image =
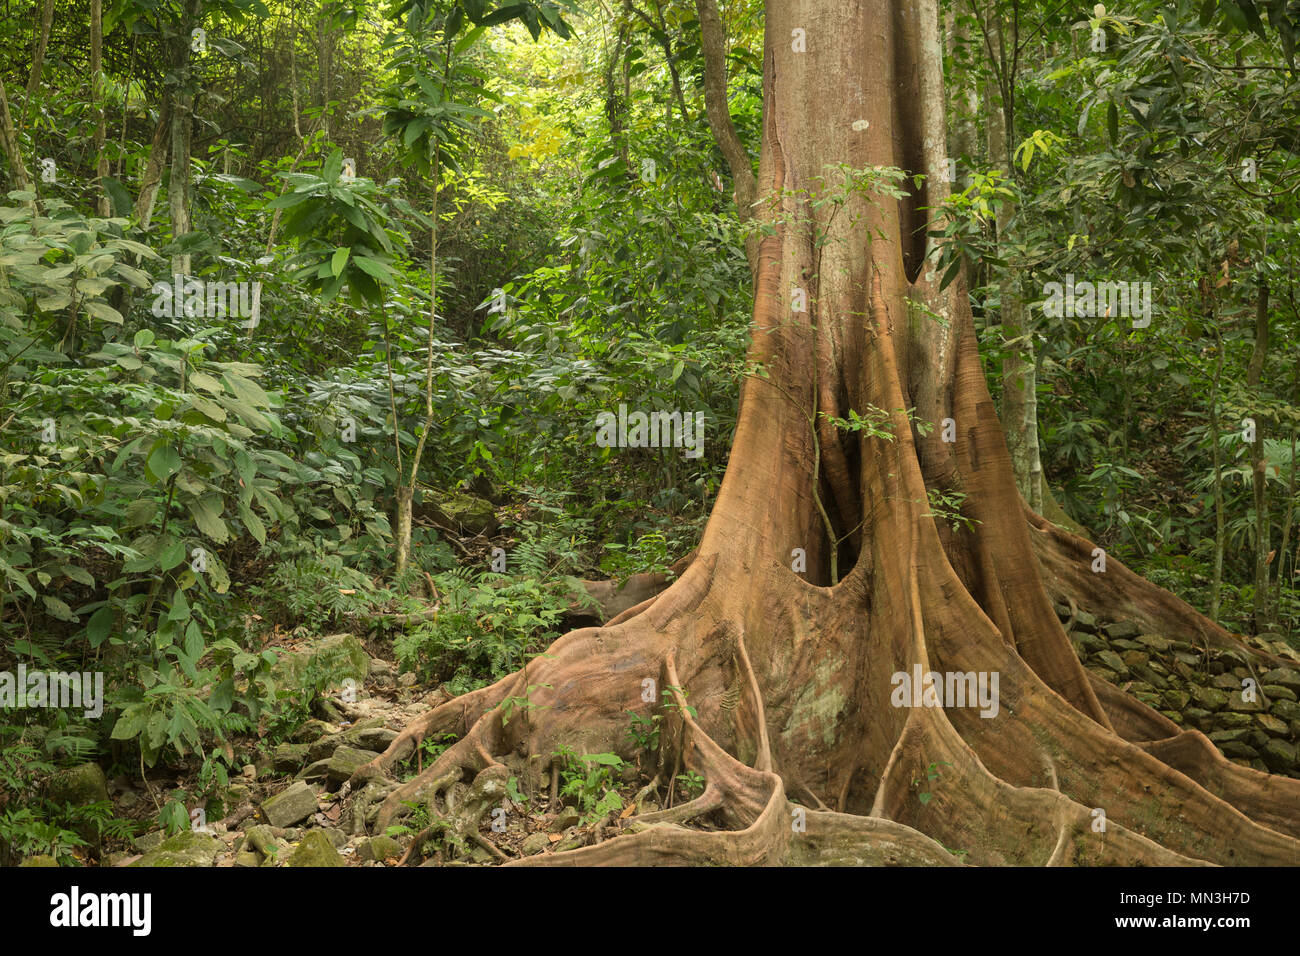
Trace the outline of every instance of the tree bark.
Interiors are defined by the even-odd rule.
[[[102,0],[90,0],[90,43],[89,64],[91,76],[91,95],[96,124],[94,139],[94,149],[96,160],[96,184],[100,194],[96,202],[98,215],[106,218],[111,214],[110,199],[104,182],[109,174],[109,162],[105,151],[106,139],[106,121],[104,97],[104,80],[102,58],[103,30],[102,23]]]
[[[34,96],[41,82],[44,59],[47,48],[52,25],[55,0],[44,0],[39,32],[33,58],[32,68],[27,86],[27,100]],[[27,102],[24,102],[24,115],[27,108]]]
[[[15,189],[20,190],[32,190],[32,183],[25,166],[25,161],[14,125],[3,80],[0,77],[0,141],[9,165]]]
[[[757,199],[757,183],[751,158],[740,139],[730,113],[727,94],[728,86],[726,63],[727,49],[726,36],[716,0],[695,0],[701,33],[701,47],[704,64],[703,78],[706,114],[713,137],[729,167],[735,188],[735,201],[741,222],[750,222],[755,215],[754,205]],[[752,273],[757,271],[758,236],[751,236],[747,241],[747,253]]]
[[[164,91],[159,113],[159,119],[154,132],[141,180],[134,211],[135,221],[147,232],[151,227],[153,213],[164,170],[167,164],[171,134],[171,95],[169,91]]]
[[[1023,511],[1003,435],[984,381],[963,279],[945,289],[952,321],[935,320],[924,268],[926,186],[902,200],[856,192],[841,205],[817,202],[835,188],[839,167],[888,166],[928,175],[919,73],[929,63],[915,5],[901,0],[775,0],[767,5],[764,134],[759,180],[770,229],[760,248],[750,361],[764,372],[745,381],[729,467],[694,562],[670,588],[603,626],[569,632],[521,672],[433,709],[354,775],[345,793],[400,761],[429,733],[452,732],[460,738],[419,776],[384,798],[376,826],[382,832],[410,800],[430,799],[431,814],[443,815],[443,796],[459,782],[506,765],[537,787],[558,747],[635,756],[626,711],[664,718],[659,766],[699,773],[705,789],[689,803],[631,816],[620,833],[592,846],[522,861],[561,864],[956,863],[947,846],[979,864],[1296,863],[1300,858],[1299,783],[1229,764],[1198,732],[1179,733],[1165,718],[1084,672],[1067,639],[1037,567],[1036,549],[1073,574],[1087,572],[1075,549],[1089,545]],[[999,710],[898,705],[896,679],[914,670],[1000,676]],[[884,409],[888,430],[845,430],[838,438],[840,464],[820,469],[808,408],[839,418]],[[935,519],[930,492],[961,496],[962,523]],[[1116,577],[1106,582],[1119,596],[1160,608],[1141,586]],[[643,701],[646,680],[672,697],[671,711]],[[812,288],[806,312],[791,310],[794,287]],[[819,500],[841,536],[838,545],[824,532]],[[915,783],[944,766],[924,801]],[[843,577],[831,587],[831,551],[837,546]],[[806,550],[806,571],[790,567],[794,548]],[[1095,807],[1106,811],[1106,832],[1092,830]],[[1196,618],[1173,615],[1161,623],[1187,627]],[[526,700],[530,720],[507,719]],[[915,425],[921,417],[952,430]]]
[[[1267,457],[1265,449],[1264,422],[1259,415],[1251,450],[1252,477],[1255,518],[1255,533],[1253,619],[1256,633],[1268,630],[1271,625],[1269,605],[1269,559],[1271,526],[1267,490]],[[1247,375],[1247,389],[1252,396],[1261,397],[1261,382],[1269,344],[1269,284],[1262,278],[1258,292],[1254,344]]]

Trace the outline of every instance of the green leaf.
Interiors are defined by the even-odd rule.
[[[223,503],[220,495],[210,494],[190,502],[190,513],[200,531],[218,543],[225,543],[230,537],[228,529],[221,517],[223,510]]]
[[[349,247],[340,246],[335,251],[332,257],[331,264],[331,270],[333,275],[337,276],[342,274],[351,255],[352,249]]]
[[[181,465],[180,453],[172,446],[160,439],[151,450],[146,461],[146,473],[153,483],[164,481],[169,478],[178,471]]]

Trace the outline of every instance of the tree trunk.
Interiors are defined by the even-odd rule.
[[[739,217],[743,223],[754,219],[757,185],[751,158],[740,139],[733,122],[727,99],[726,36],[716,0],[695,0],[701,33],[701,47],[704,63],[703,80],[706,114],[714,139],[729,167],[735,188],[735,200]],[[747,253],[752,273],[756,273],[758,262],[758,236],[751,234],[747,239]]]
[[[44,60],[52,25],[55,0],[45,0],[42,9],[40,28],[34,53],[32,67],[27,86],[27,99],[24,103],[24,115],[26,115],[28,103],[39,87],[41,80]]]
[[[1267,493],[1267,457],[1265,449],[1264,421],[1257,420],[1251,456],[1256,531],[1255,538],[1253,620],[1256,633],[1269,630],[1271,623],[1269,604],[1269,559],[1271,526]],[[1265,278],[1261,283],[1258,293],[1254,345],[1247,376],[1247,387],[1250,395],[1262,398],[1260,387],[1269,344],[1269,285]]]
[[[170,157],[171,163],[168,196],[173,242],[191,232],[190,197],[190,158],[193,124],[194,89],[191,64],[190,32],[197,23],[200,6],[199,0],[190,0],[185,17],[174,46],[175,54],[174,67],[178,80],[172,100]],[[173,256],[172,273],[189,276],[192,258],[187,252]]]
[[[25,166],[25,161],[14,125],[3,80],[0,77],[0,142],[10,169],[14,190],[32,190],[32,183]]]
[[[973,863],[1297,863],[1300,783],[1232,765],[1198,732],[1183,732],[1132,698],[1087,676],[1070,646],[1036,566],[1036,553],[1065,573],[1087,574],[1090,545],[1024,512],[982,370],[962,279],[945,290],[948,324],[930,317],[938,294],[924,274],[926,186],[904,200],[855,193],[837,215],[834,203],[814,203],[834,184],[826,165],[889,166],[927,175],[921,72],[927,62],[914,4],[903,0],[775,0],[767,5],[764,132],[759,181],[773,227],[761,244],[750,360],[764,371],[746,381],[728,470],[694,562],[670,588],[598,628],[573,630],[519,673],[433,709],[352,778],[346,792],[402,760],[428,733],[453,732],[460,738],[422,774],[385,797],[376,826],[381,833],[410,800],[427,799],[438,816],[445,793],[463,778],[510,769],[536,787],[558,748],[632,755],[627,711],[664,717],[659,767],[695,772],[706,780],[701,795],[681,805],[631,816],[618,836],[577,850],[528,858],[527,863],[957,863],[948,846]],[[897,678],[914,670],[1000,677],[996,716],[969,707],[899,706]],[[1200,626],[1198,617],[1157,599],[1113,561],[1103,583],[1178,629]],[[884,409],[890,434],[809,427],[809,408],[839,418]],[[934,518],[929,492],[964,495],[961,523]],[[841,580],[830,587],[832,539],[824,530],[820,501],[839,535]],[[807,311],[791,311],[791,289],[810,288]],[[806,550],[806,572],[790,568],[795,548]],[[913,427],[911,408],[918,417],[952,429]],[[1095,808],[1105,811],[1106,832],[1094,831]],[[508,719],[523,699],[532,719]]]
[[[164,91],[159,114],[159,119],[154,132],[141,180],[134,211],[136,221],[144,231],[150,230],[155,203],[167,162],[171,137],[171,95],[169,91]]]
[[[96,159],[96,185],[100,194],[97,200],[97,211],[99,216],[107,218],[111,214],[110,199],[104,182],[109,174],[108,158],[105,151],[106,139],[106,121],[104,97],[104,79],[102,63],[103,30],[102,25],[102,0],[90,0],[90,46],[91,100],[96,122],[94,138],[94,151]]]

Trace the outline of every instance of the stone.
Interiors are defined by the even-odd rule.
[[[1261,689],[1266,697],[1271,701],[1275,701],[1282,700],[1290,702],[1296,702],[1298,698],[1296,692],[1283,685],[1277,684],[1264,684]]]
[[[305,744],[283,743],[275,748],[272,759],[275,770],[286,773],[296,773],[306,761],[309,745]]]
[[[545,850],[551,844],[547,833],[538,832],[529,835],[524,841],[521,848],[523,855],[528,856],[534,855]]]
[[[297,776],[298,781],[321,781],[326,779],[328,775],[328,769],[331,758],[324,758],[313,763],[304,768]]]
[[[1197,707],[1188,707],[1183,709],[1183,715],[1186,721],[1194,727],[1203,731],[1207,730],[1214,716],[1210,711]]]
[[[1189,651],[1175,651],[1173,655],[1174,659],[1187,665],[1194,668],[1199,667],[1202,662],[1202,655]]]
[[[1210,711],[1216,711],[1224,709],[1228,705],[1229,699],[1227,693],[1216,689],[1194,685],[1189,685],[1189,691],[1193,700],[1199,706]]]
[[[1168,651],[1171,647],[1173,642],[1166,638],[1158,635],[1148,634],[1142,634],[1134,639],[1140,644],[1154,651],[1161,652]]]
[[[1141,702],[1154,709],[1158,708],[1161,704],[1161,699],[1159,695],[1149,690],[1141,691],[1130,689],[1130,692]]]
[[[1243,713],[1237,713],[1225,711],[1215,715],[1213,719],[1214,724],[1218,727],[1229,729],[1245,727],[1251,725],[1251,715]]]
[[[1108,642],[1110,648],[1119,651],[1144,651],[1143,645],[1128,639],[1113,639]]]
[[[259,867],[262,863],[262,857],[257,853],[250,850],[236,852],[234,860],[234,866],[241,868],[254,868]]]
[[[1275,700],[1270,707],[1270,711],[1273,715],[1288,721],[1300,721],[1300,704],[1287,700]]]
[[[1228,741],[1218,747],[1228,757],[1250,760],[1259,757],[1259,753],[1255,749],[1240,741]]]
[[[277,828],[262,824],[251,827],[246,834],[246,846],[258,855],[260,859],[274,862],[284,858],[286,846],[279,838],[276,832]]]
[[[1283,720],[1268,714],[1256,714],[1253,719],[1258,727],[1266,733],[1272,736],[1277,736],[1286,737],[1289,733],[1287,722]]]
[[[1239,690],[1243,687],[1240,679],[1230,674],[1223,674],[1214,677],[1208,682],[1209,686],[1230,692],[1234,690]]]
[[[1087,653],[1094,653],[1107,648],[1106,643],[1099,637],[1095,634],[1081,631],[1072,631],[1070,634],[1071,638],[1084,648]]]
[[[1159,690],[1164,690],[1168,688],[1168,681],[1154,670],[1151,666],[1145,665],[1139,665],[1132,668],[1135,674],[1153,687]]]
[[[323,827],[320,831],[326,834],[333,846],[337,849],[341,849],[348,843],[348,836],[342,829],[335,827]]]
[[[1227,730],[1219,730],[1211,732],[1208,736],[1211,741],[1217,744],[1225,743],[1231,741],[1244,741],[1249,733],[1249,729],[1245,728]]]
[[[306,819],[317,811],[318,803],[316,792],[304,782],[296,782],[285,790],[263,802],[261,806],[262,812],[270,824],[277,827],[289,827]]]
[[[322,830],[310,830],[290,855],[287,865],[291,867],[341,867],[347,866],[327,835]]]
[[[153,831],[141,835],[135,838],[131,842],[133,847],[141,853],[147,853],[155,849],[162,843],[165,838],[165,834],[160,831]]]
[[[1097,657],[1099,661],[1121,678],[1126,678],[1129,674],[1129,669],[1117,653],[1109,650],[1098,652]]]
[[[1096,617],[1087,611],[1079,610],[1075,616],[1074,622],[1071,629],[1095,634],[1097,631],[1097,624]]]
[[[1149,659],[1149,654],[1138,650],[1129,650],[1124,652],[1121,656],[1122,661],[1130,668],[1134,668],[1146,665]]]
[[[1253,701],[1244,701],[1241,691],[1236,691],[1231,696],[1228,702],[1228,707],[1231,711],[1249,713],[1259,712],[1264,710],[1263,704],[1257,698]]]
[[[41,854],[29,857],[23,860],[18,867],[53,867],[57,868],[59,865],[53,856]]]
[[[449,524],[464,532],[491,535],[498,529],[494,507],[490,501],[461,491],[446,492],[427,488],[422,491],[421,511],[430,511],[445,524]]]
[[[1161,710],[1160,713],[1167,718],[1176,724],[1182,725],[1185,719],[1183,714],[1177,710]]]
[[[1130,639],[1140,636],[1142,630],[1136,623],[1125,621],[1108,624],[1103,626],[1102,630],[1110,639]]]
[[[1296,766],[1298,759],[1297,747],[1289,742],[1276,738],[1270,738],[1266,744],[1262,747],[1261,758],[1270,769],[1277,770],[1283,770],[1292,768]]]
[[[292,741],[298,743],[310,743],[322,737],[336,734],[340,732],[340,728],[319,719],[311,719],[300,726],[291,736]]]
[[[1274,684],[1284,686],[1300,694],[1300,670],[1287,667],[1281,667],[1270,670],[1263,675],[1262,682],[1266,684]]]
[[[106,776],[97,763],[87,762],[65,770],[57,771],[48,778],[44,788],[47,799],[60,805],[71,804],[77,808],[93,803],[110,801]]]
[[[343,783],[350,779],[354,772],[362,766],[379,756],[377,753],[348,746],[341,746],[336,749],[327,766],[327,775],[330,780],[339,783]]]
[[[217,855],[225,848],[216,837],[201,832],[184,830],[162,841],[157,848],[145,854],[138,860],[130,865],[133,867],[208,867],[213,865]]]
[[[572,807],[565,807],[560,812],[555,820],[550,827],[551,832],[561,832],[577,825],[580,820],[580,815],[577,809]]]
[[[1165,690],[1162,696],[1167,706],[1177,711],[1181,711],[1186,708],[1190,700],[1190,694],[1182,690],[1174,690]]]
[[[247,764],[242,767],[241,772],[242,777],[249,781],[256,781],[258,774],[258,768],[253,764]]]
[[[395,839],[387,836],[380,835],[363,841],[357,848],[357,858],[363,861],[377,860],[381,861],[393,858],[400,858],[402,854],[402,848]]]

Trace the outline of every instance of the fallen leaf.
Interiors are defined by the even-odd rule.
[[[636,811],[636,807],[635,803],[630,804],[623,810],[618,819],[623,820],[628,818]]]
[[[562,838],[562,834],[550,834],[548,837],[551,843],[558,843]]]

